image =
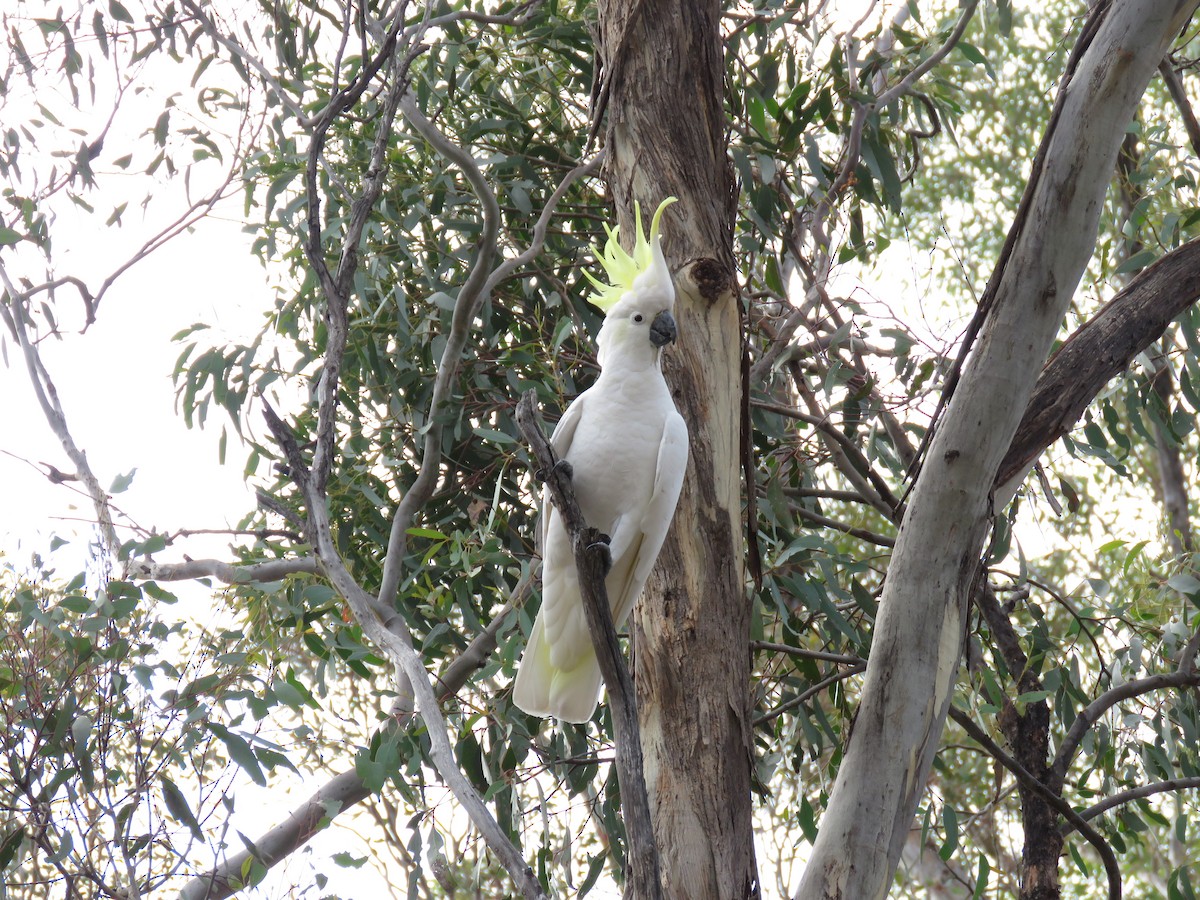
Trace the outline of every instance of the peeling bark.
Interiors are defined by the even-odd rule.
[[[637,3],[601,0],[598,11],[601,76],[598,108],[606,114],[606,168],[623,235],[632,232],[634,200],[646,211],[670,194],[681,200],[664,212],[664,251],[676,276],[679,344],[664,355],[664,373],[691,433],[689,466],[673,527],[633,622],[635,673],[647,785],[660,852],[665,897],[720,900],[759,896],[751,826],[749,690],[749,604],[745,595],[740,513],[741,324],[732,246],[736,191],[728,162],[723,108],[724,68],[719,28],[720,4],[711,0],[667,0]]]

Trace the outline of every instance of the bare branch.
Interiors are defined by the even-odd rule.
[[[641,744],[634,687],[617,639],[604,580],[611,564],[604,535],[587,524],[576,500],[570,476],[560,464],[547,440],[536,406],[535,391],[529,390],[518,403],[515,416],[518,427],[533,452],[554,504],[571,538],[585,616],[608,696],[616,747],[616,765],[629,848],[629,888],[636,900],[654,900],[663,896],[659,860],[642,763]]]
[[[354,767],[336,775],[292,811],[285,820],[252,841],[257,855],[248,848],[227,858],[210,871],[189,881],[179,895],[179,900],[224,900],[240,890],[242,874],[252,860],[270,868],[300,848],[326,823],[370,797],[372,793]],[[500,636],[514,621],[510,613],[525,600],[531,581],[527,576],[519,582],[508,601],[496,614],[488,625],[443,671],[438,680],[440,701],[446,701],[458,693],[470,677],[495,650]],[[392,719],[382,730],[394,731],[411,725],[412,710],[398,714],[393,706]]]
[[[854,666],[865,665],[865,659],[859,657],[839,654],[765,641],[751,641],[751,649],[782,653],[818,660],[833,662],[843,665]]]
[[[107,492],[103,489],[92,470],[84,452],[79,448],[70,432],[65,413],[59,401],[56,387],[44,365],[37,349],[30,340],[25,321],[25,308],[28,298],[16,287],[4,266],[0,263],[0,280],[7,293],[6,302],[0,302],[0,319],[14,336],[21,350],[32,388],[49,426],[71,461],[94,506],[105,552],[114,560],[118,557],[120,542],[115,530]]]
[[[150,559],[135,560],[131,565],[130,577],[158,581],[182,581],[210,577],[229,585],[271,582],[296,574],[321,574],[318,560],[310,556],[296,559],[269,560],[257,563],[233,564],[214,559],[189,560],[175,563],[160,563]]]
[[[869,530],[847,524],[822,515],[797,504],[792,504],[791,508],[800,518],[817,525],[835,530],[840,532],[883,547],[894,547],[895,539]]]
[[[833,685],[865,670],[866,666],[865,661],[860,661],[841,671],[836,672],[808,688],[800,694],[771,711],[755,718],[753,724],[756,728],[799,706],[811,698],[823,692]]]
[[[406,677],[413,691],[418,711],[425,724],[430,743],[430,756],[434,766],[524,896],[532,899],[545,896],[533,872],[496,821],[471,783],[458,766],[445,722],[427,670],[415,649],[403,617],[365,591],[347,570],[334,544],[327,505],[304,466],[292,435],[268,404],[264,404],[268,424],[293,466],[293,475],[305,498],[314,550],[329,580],[346,601],[364,633]]]

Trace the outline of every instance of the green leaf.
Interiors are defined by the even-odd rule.
[[[1137,272],[1145,268],[1155,261],[1158,257],[1157,252],[1152,250],[1144,250],[1130,257],[1120,264],[1114,274],[1125,274]]]
[[[940,858],[944,861],[948,861],[953,855],[958,845],[959,835],[957,814],[950,804],[943,804],[943,826],[945,834],[945,839],[939,851]]]
[[[155,144],[159,146],[165,146],[167,136],[169,130],[170,110],[166,109],[160,114],[153,131]]]
[[[110,13],[115,20],[128,23],[133,23],[134,19],[125,7],[117,0],[110,0],[109,7]]]
[[[1200,592],[1200,580],[1188,573],[1178,573],[1168,578],[1165,583],[1168,587],[1182,594],[1191,596]]]
[[[26,835],[22,827],[17,827],[6,835],[0,843],[0,872],[8,869],[16,858]]]
[[[209,730],[220,739],[225,746],[230,758],[240,766],[251,778],[258,785],[265,786],[266,780],[256,756],[250,744],[242,737],[219,724],[209,722],[208,726]]]
[[[15,245],[24,239],[24,235],[10,228],[0,225],[0,247],[4,246]]]
[[[163,799],[168,811],[173,818],[185,825],[198,840],[202,840],[203,836],[198,822],[183,794],[171,779],[164,776],[160,781],[162,787]]]
[[[975,885],[971,900],[980,900],[985,894],[989,883],[990,873],[990,865],[986,855],[981,853],[979,856],[979,863]]]
[[[125,492],[130,486],[137,470],[135,467],[127,473],[122,475],[118,475],[113,481],[109,489],[109,494],[117,494]]]

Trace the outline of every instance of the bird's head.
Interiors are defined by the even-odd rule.
[[[661,203],[653,216],[648,236],[643,229],[639,206],[635,203],[636,231],[632,253],[626,252],[619,242],[619,229],[605,227],[608,237],[603,253],[596,253],[607,275],[607,284],[585,273],[596,289],[591,301],[605,312],[605,322],[598,337],[599,360],[602,367],[611,348],[620,345],[636,352],[649,352],[648,358],[657,359],[657,350],[676,338],[676,325],[673,316],[675,293],[670,271],[662,251],[659,230],[663,210],[677,199],[671,196]]]

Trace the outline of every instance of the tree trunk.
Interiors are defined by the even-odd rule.
[[[606,113],[607,172],[623,236],[632,233],[634,200],[647,215],[669,194],[681,200],[666,211],[663,226],[665,253],[675,272],[680,343],[665,354],[664,371],[690,431],[690,462],[675,521],[645,595],[634,614],[634,664],[647,786],[659,845],[665,896],[690,900],[756,897],[759,892],[751,829],[749,690],[749,604],[745,594],[740,520],[741,324],[732,249],[735,189],[726,155],[720,5],[712,0],[602,0],[598,5],[601,72],[600,114]]]
[[[802,899],[869,900],[886,896],[938,744],[958,672],[968,597],[978,577],[982,543],[992,515],[991,486],[1094,244],[1100,211],[1123,135],[1152,73],[1196,7],[1196,0],[1115,0],[1089,16],[1073,70],[1061,86],[1061,95],[1007,248],[984,296],[986,318],[977,344],[934,437],[901,526],[881,600],[860,706],[846,753],[808,865],[795,896]]]

